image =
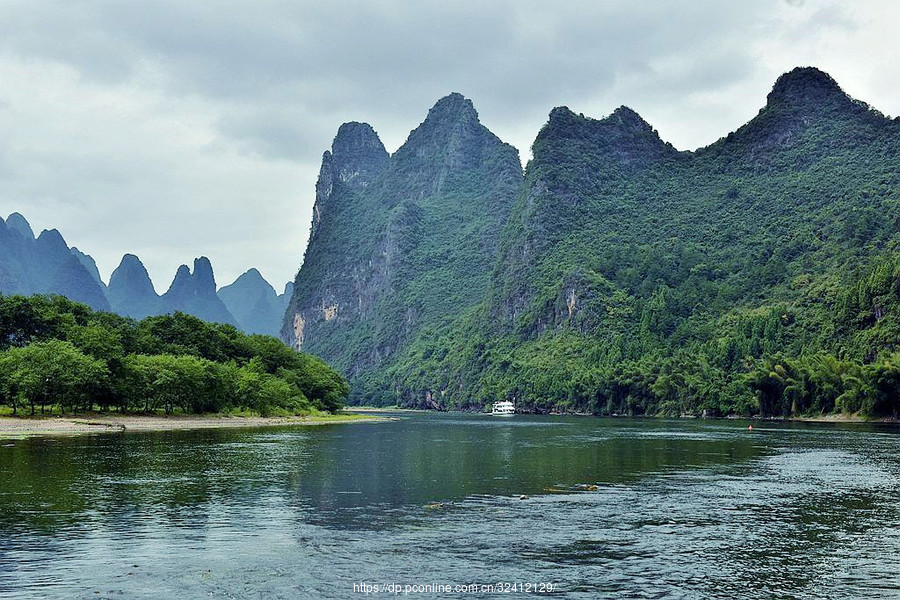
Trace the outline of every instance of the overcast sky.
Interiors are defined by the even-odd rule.
[[[778,75],[796,66],[814,65],[830,73],[849,94],[892,116],[900,113],[900,55],[895,28],[900,21],[900,2],[794,0],[657,2],[623,1],[381,0],[371,2],[275,0],[233,1],[99,1],[0,0],[0,216],[21,211],[37,230],[58,227],[68,242],[95,257],[105,281],[126,251],[140,256],[160,293],[166,290],[178,266],[202,255],[210,257],[220,286],[254,266],[278,289],[296,274],[306,244],[319,162],[341,123],[352,120],[370,122],[393,153],[439,98],[455,90],[472,99],[484,124],[528,159],[532,141],[553,107],[560,105],[599,119],[623,104],[635,109],[677,148],[694,150],[727,134],[757,114]]]

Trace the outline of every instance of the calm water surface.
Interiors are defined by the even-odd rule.
[[[553,598],[900,598],[900,429],[878,425],[769,424],[728,421],[668,421],[550,417],[412,414],[392,423],[366,423],[309,428],[115,434],[0,441],[0,598],[364,598],[360,585],[416,585],[553,584]],[[468,593],[412,593],[405,597],[470,598],[541,597],[537,594],[479,591]]]

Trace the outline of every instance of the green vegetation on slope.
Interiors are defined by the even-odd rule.
[[[234,410],[251,411],[262,415],[305,414],[321,411],[336,412],[348,395],[348,385],[342,377],[318,358],[291,350],[275,338],[259,335],[246,335],[229,325],[208,323],[182,313],[144,318],[140,322],[114,314],[98,312],[60,296],[0,296],[0,402],[12,408],[15,413],[58,410],[64,412],[116,409],[120,411],[204,413]]]
[[[321,356],[358,383],[355,389],[366,393],[353,399],[360,403],[373,394],[384,400],[394,393],[381,379],[385,369],[394,361],[397,353],[435,328],[447,328],[460,313],[482,300],[496,256],[500,232],[519,189],[522,173],[516,149],[504,143],[482,126],[470,101],[455,93],[439,101],[402,147],[389,156],[371,126],[351,122],[340,127],[330,152],[325,153],[318,181],[312,232],[302,268],[297,277],[283,337],[290,343]]]
[[[381,376],[382,398],[411,406],[474,407],[499,399],[514,399],[522,409],[587,411],[602,414],[728,414],[803,415],[841,411],[895,417],[900,411],[897,344],[900,339],[900,224],[896,218],[900,201],[900,121],[888,119],[845,95],[830,77],[814,69],[798,69],[780,78],[760,115],[734,133],[697,153],[676,152],[633,112],[623,107],[599,122],[556,108],[535,143],[522,192],[502,234],[500,255],[483,302],[445,327],[436,327],[407,346]]]

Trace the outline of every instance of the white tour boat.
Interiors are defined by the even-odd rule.
[[[502,401],[501,402],[497,402],[492,405],[492,415],[511,416],[515,414],[515,407],[512,401]]]

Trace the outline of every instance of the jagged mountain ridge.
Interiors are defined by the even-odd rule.
[[[780,77],[760,114],[733,134],[694,153],[665,148],[655,133],[641,121],[628,127],[633,136],[622,135],[622,121],[611,123],[617,113],[597,122],[568,112],[568,122],[554,118],[564,109],[555,109],[534,143],[534,159],[526,176],[526,190],[514,216],[505,240],[509,245],[501,262],[505,318],[515,320],[537,292],[521,293],[526,272],[567,263],[560,255],[588,245],[586,237],[613,236],[617,239],[630,230],[632,238],[648,243],[669,237],[726,248],[736,234],[746,235],[761,254],[770,244],[759,237],[761,230],[789,237],[789,224],[783,222],[753,187],[741,189],[742,177],[764,181],[768,188],[785,185],[785,181],[812,168],[814,160],[830,160],[828,154],[821,151],[823,137],[832,149],[845,150],[862,143],[879,153],[896,151],[896,124],[843,93],[831,77],[815,69],[797,69]],[[857,177],[851,178],[839,167],[825,179],[828,186],[842,186],[849,194],[865,184]],[[718,211],[741,206],[748,211],[744,222],[722,224]],[[651,203],[657,211],[676,208],[683,213],[680,220],[663,221],[646,209]],[[797,188],[794,199],[803,199],[811,209],[820,194]],[[827,130],[844,129],[850,122],[857,136],[827,135]],[[692,201],[697,194],[718,196],[716,206]],[[802,156],[795,156],[791,149],[803,146]],[[885,162],[885,177],[890,177],[891,162]],[[573,274],[556,273],[558,282]],[[535,287],[545,291],[546,281],[537,283]],[[558,297],[554,304],[569,304]],[[650,143],[635,144],[636,137]],[[726,170],[724,179],[716,172]],[[666,177],[670,184],[659,184]]]
[[[812,68],[799,68],[780,77],[756,118],[723,139],[695,152],[679,152],[664,142],[638,114],[624,106],[600,121],[580,116],[563,107],[555,109],[534,142],[533,155],[501,233],[489,277],[471,282],[469,302],[428,325],[425,335],[403,337],[368,370],[346,360],[348,343],[357,356],[371,351],[377,331],[415,321],[419,303],[397,292],[397,283],[373,290],[365,305],[391,297],[394,311],[369,322],[371,336],[345,336],[337,324],[328,331],[330,342],[310,346],[354,378],[356,400],[436,407],[479,406],[496,398],[514,398],[526,407],[629,412],[628,401],[663,397],[660,375],[683,353],[686,365],[698,360],[723,380],[718,390],[737,389],[741,362],[757,358],[779,338],[787,349],[832,348],[812,324],[823,319],[818,307],[835,299],[816,299],[814,290],[832,290],[853,279],[853,260],[866,261],[900,243],[893,220],[884,219],[898,208],[899,124],[846,95],[830,76]],[[379,176],[365,190],[339,194],[346,225],[359,213],[371,221],[400,223],[408,245],[360,246],[351,226],[343,230],[349,250],[319,245],[314,234],[297,282],[332,278],[356,257],[368,256],[374,264],[385,257],[410,256],[412,247],[423,237],[418,211],[404,204],[401,190],[376,202],[371,188],[387,176]],[[309,317],[331,305],[314,287],[302,311],[292,304],[285,334],[299,322],[308,333]],[[421,173],[410,167],[404,180],[441,185],[433,170]],[[444,157],[452,156],[452,144],[425,144],[408,155],[427,155],[432,146]],[[326,204],[339,184],[322,177],[316,191],[329,190]],[[783,315],[770,324],[760,314]],[[444,289],[460,286],[445,280]]]
[[[83,262],[79,252],[70,250],[57,230],[44,230],[36,239],[29,224],[22,215],[13,212],[6,221],[0,218],[0,292],[27,295],[36,294],[59,293],[86,304],[97,310],[110,310],[101,281],[94,278],[89,268],[93,261]]]
[[[161,296],[156,293],[146,269],[137,256],[127,253],[111,275],[108,287],[103,282],[93,258],[74,247],[69,248],[58,230],[45,230],[36,239],[28,221],[20,213],[13,213],[5,221],[0,217],[0,294],[59,294],[87,304],[95,309],[115,312],[137,319],[179,311],[185,312],[209,321],[233,324],[247,332],[277,335],[292,286],[288,284],[284,293],[276,295],[270,286],[255,269],[251,270],[259,276],[252,286],[245,286],[226,292],[227,302],[217,292],[212,267],[206,257],[195,259],[193,273],[185,264],[179,269],[168,292]],[[259,287],[272,293],[260,300]],[[231,309],[242,316],[238,318],[232,315]]]

